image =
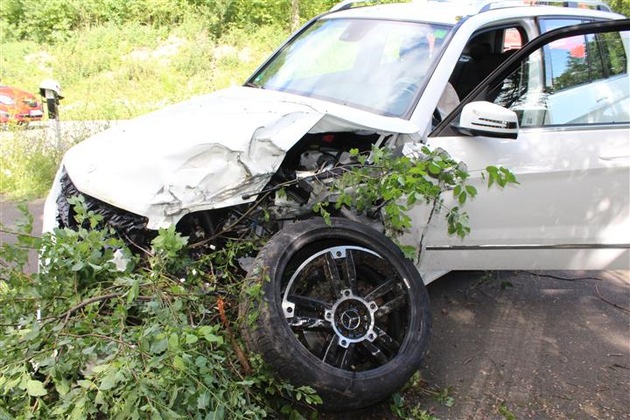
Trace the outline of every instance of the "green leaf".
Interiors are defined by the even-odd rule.
[[[75,263],[71,268],[72,271],[79,271],[84,268],[85,264],[81,261],[79,261]]]
[[[470,185],[467,185],[466,187],[466,191],[471,197],[475,197],[477,194],[477,190],[474,186]]]
[[[207,342],[212,343],[223,344],[223,338],[214,334],[216,329],[210,326],[203,326],[199,328],[199,333]]]
[[[103,365],[98,365],[93,367],[92,370],[93,372],[98,374],[99,373],[104,372],[111,368],[111,365],[109,364],[101,364]]]
[[[44,387],[42,382],[37,380],[32,380],[32,379],[27,381],[26,387],[27,393],[31,396],[37,397],[39,396],[43,396],[47,394],[47,390]]]
[[[106,403],[106,399],[105,401],[104,394],[100,391],[98,391],[94,400],[94,403],[97,405],[105,405]]]
[[[127,304],[129,304],[133,302],[137,297],[139,293],[139,282],[136,278],[136,280],[134,280],[132,286],[129,290],[127,297]]]
[[[168,341],[166,338],[162,338],[162,339],[155,341],[151,344],[150,351],[150,352],[154,354],[158,354],[162,353],[167,349],[168,345]]]
[[[116,377],[116,371],[111,370],[104,378],[103,378],[100,384],[99,389],[99,390],[104,391],[109,390],[115,387],[118,382],[117,378]]]
[[[180,350],[179,349],[179,338],[177,334],[175,333],[171,333],[168,340],[168,346],[169,350],[174,351]]]
[[[57,391],[61,397],[64,397],[70,390],[70,386],[67,380],[63,379],[55,383],[55,386]]]
[[[399,243],[399,247],[403,253],[404,257],[408,259],[414,259],[416,256],[417,251],[416,247],[415,247],[411,245],[400,245]]]
[[[84,396],[80,398],[75,403],[73,411],[71,413],[69,418],[72,420],[76,419],[77,420],[85,419],[86,418],[85,413],[85,409],[86,397]]]
[[[428,168],[430,174],[435,175],[439,175],[442,170],[439,165],[438,165],[434,162],[430,162]]]
[[[181,356],[177,355],[176,355],[173,360],[173,365],[175,369],[182,370],[182,371],[186,369],[186,364],[184,360]]]
[[[204,337],[205,340],[210,343],[223,344],[223,342],[224,342],[222,337],[214,334],[205,334]]]

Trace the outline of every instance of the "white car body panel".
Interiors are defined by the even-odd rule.
[[[465,160],[479,190],[479,197],[466,203],[465,210],[470,215],[471,233],[463,240],[448,234],[444,217],[433,217],[425,235],[424,252],[417,267],[423,272],[438,271],[450,267],[454,269],[551,269],[559,267],[570,269],[626,269],[630,263],[630,250],[621,248],[630,237],[630,126],[625,127],[558,129],[520,129],[518,140],[507,140],[479,137],[444,137],[432,139],[431,146],[445,148],[454,158]],[[502,189],[486,189],[486,182],[477,174],[488,165],[499,165],[510,168],[520,184]],[[426,211],[418,210],[414,226],[426,218]],[[454,206],[452,196],[447,192],[445,206]]]

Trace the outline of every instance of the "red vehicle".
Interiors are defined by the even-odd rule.
[[[42,104],[38,99],[36,95],[21,89],[15,87],[0,85],[0,123],[4,124],[10,122],[21,124],[25,124],[31,121],[38,121],[42,119],[43,115],[43,109]]]

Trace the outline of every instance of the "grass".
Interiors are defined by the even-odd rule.
[[[49,78],[59,81],[65,97],[61,104],[61,117],[67,120],[106,120],[131,118],[196,95],[241,83],[287,34],[273,27],[231,30],[222,38],[216,41],[198,22],[190,21],[169,30],[132,24],[119,27],[111,25],[93,28],[75,33],[69,40],[53,45],[39,45],[32,42],[7,42],[2,44],[2,64],[0,75],[3,83],[18,86],[37,93],[41,80]]]
[[[21,130],[10,129],[0,134],[2,138],[2,147],[0,151],[0,192],[7,194],[11,199],[27,199],[39,197],[45,194],[56,170],[59,153],[51,145],[45,132],[34,135]]]
[[[52,78],[60,83],[64,97],[60,105],[60,117],[62,121],[96,120],[101,121],[129,119],[195,96],[242,83],[275,47],[287,36],[287,32],[272,26],[247,29],[230,29],[221,39],[215,39],[204,27],[201,21],[192,18],[171,29],[153,28],[138,24],[119,26],[107,25],[76,32],[69,40],[53,45],[42,45],[29,41],[8,41],[0,44],[0,79],[3,84],[17,86],[37,94],[41,80]],[[9,127],[0,133],[0,192],[14,199],[41,197],[46,193],[65,149],[88,136],[89,132],[64,135],[61,147],[52,147],[50,137],[44,130],[25,130],[18,127]]]

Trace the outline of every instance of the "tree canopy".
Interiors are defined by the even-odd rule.
[[[304,21],[328,9],[338,1],[334,0],[146,0],[48,0],[44,2],[37,0],[5,0],[0,3],[3,39],[30,40],[43,43],[53,43],[67,38],[72,31],[108,24],[123,25],[129,23],[139,23],[152,26],[171,26],[180,24],[191,17],[202,18],[210,32],[219,37],[225,29],[235,26],[240,27],[267,25],[275,25],[288,29],[291,23],[292,10],[298,10],[300,20]]]

